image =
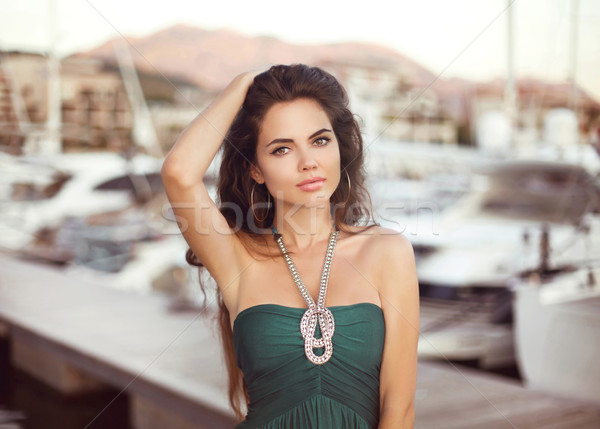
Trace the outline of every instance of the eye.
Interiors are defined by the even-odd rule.
[[[326,145],[332,140],[328,137],[323,136],[318,138],[313,141],[318,147],[326,146]],[[280,146],[271,152],[272,155],[281,156],[286,154],[289,149],[288,147],[284,146]]]
[[[328,144],[330,140],[330,138],[326,137],[323,136],[318,138],[313,142],[317,143],[315,142],[322,142],[317,146],[324,146]]]
[[[276,148],[273,152],[272,150],[271,154],[281,156],[288,152],[284,152],[286,153],[280,152],[280,151],[284,149],[290,149],[287,147],[283,146]]]

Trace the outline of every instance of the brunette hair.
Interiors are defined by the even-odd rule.
[[[273,224],[274,210],[269,207],[252,210],[250,199],[254,181],[250,174],[250,165],[256,165],[256,147],[261,123],[266,113],[274,104],[303,98],[317,101],[327,114],[339,145],[341,172],[341,180],[330,201],[333,217],[339,230],[355,235],[379,224],[372,219],[372,204],[369,194],[364,185],[365,177],[362,137],[358,123],[348,107],[349,103],[346,91],[332,75],[320,68],[300,64],[272,66],[269,70],[257,75],[248,90],[246,97],[229,130],[221,147],[222,158],[217,185],[217,204],[221,213],[246,249],[252,254],[270,257],[276,256],[265,251],[268,234],[260,233]],[[248,404],[249,398],[246,383],[235,356],[229,312],[223,301],[221,293],[217,286],[218,312],[217,316],[229,379],[228,391],[230,403],[238,419],[242,421],[241,400]],[[266,186],[256,184],[254,191],[254,206],[267,204],[268,198]],[[203,268],[202,263],[189,248],[185,257],[189,264]],[[353,232],[346,227],[365,222],[364,230]],[[263,220],[255,223],[253,213]],[[200,281],[201,288],[206,298],[205,285]]]

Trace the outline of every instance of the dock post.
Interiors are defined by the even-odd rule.
[[[167,408],[158,404],[153,400],[140,395],[132,394],[130,397],[130,421],[133,429],[161,429],[165,428],[182,429],[209,429],[208,426],[202,425],[197,422],[193,422],[184,416],[176,414]]]
[[[29,341],[27,338],[16,335],[11,335],[10,341],[11,357],[11,362],[13,366],[38,379],[47,385],[65,395],[71,395],[92,392],[109,389],[109,386],[81,371],[69,363],[63,358],[47,348],[35,346],[35,341]]]

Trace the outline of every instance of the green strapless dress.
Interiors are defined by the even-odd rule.
[[[321,365],[314,364],[307,359],[299,326],[302,315],[306,309],[272,304],[261,304],[242,310],[235,319],[233,329],[233,339],[238,365],[243,372],[248,389],[250,401],[245,419],[234,428],[239,429],[255,428],[268,429],[296,428],[301,429],[347,428],[355,429],[376,429],[379,421],[379,378],[384,341],[385,327],[382,309],[375,304],[364,302],[350,305],[328,307],[335,318],[335,331],[333,337],[333,354],[329,361]],[[315,355],[322,355],[324,349],[315,349]],[[317,323],[316,339],[322,336]]]

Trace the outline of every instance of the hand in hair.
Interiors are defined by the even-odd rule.
[[[267,66],[263,66],[251,69],[237,75],[234,79],[240,79],[245,80],[248,84],[249,87],[253,82],[255,77],[260,74],[269,70],[272,66],[273,65],[269,65]]]

